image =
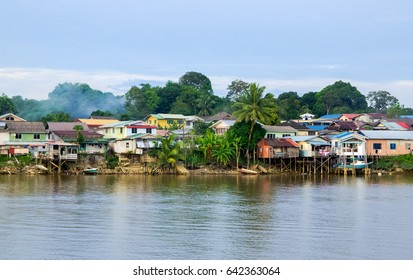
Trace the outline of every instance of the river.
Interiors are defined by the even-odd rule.
[[[71,176],[33,176],[1,175],[0,180],[0,259],[6,260],[59,259],[127,260],[132,259],[154,260],[161,259],[258,259],[315,260],[336,259],[340,260],[389,259],[413,259],[413,175],[392,175],[367,177],[270,175],[260,176],[158,176],[125,175]]]

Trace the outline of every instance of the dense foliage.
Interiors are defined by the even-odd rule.
[[[181,76],[178,82],[169,81],[163,86],[153,86],[149,84],[133,85],[124,95],[116,96],[109,92],[103,92],[82,83],[61,83],[48,95],[48,99],[42,100],[28,99],[18,95],[10,98],[5,94],[0,95],[0,113],[14,113],[29,121],[38,121],[48,119],[52,116],[63,113],[68,115],[71,119],[88,117],[92,115],[99,116],[113,116],[121,120],[136,119],[142,119],[150,113],[170,113],[205,116],[212,115],[221,111],[232,113],[240,109],[238,106],[253,84],[238,79],[231,82],[227,88],[227,93],[225,97],[214,95],[211,82],[204,74],[191,71]],[[271,93],[265,92],[265,86],[259,96],[267,103],[271,103],[271,115],[269,124],[276,124],[279,120],[298,119],[299,115],[308,112],[314,114],[318,117],[325,114],[334,113],[381,112],[389,113],[393,116],[413,113],[412,109],[399,104],[397,99],[385,90],[374,91],[365,96],[349,83],[338,81],[333,84],[329,85],[317,92],[308,92],[300,96],[297,92],[292,91],[281,93],[277,97]]]

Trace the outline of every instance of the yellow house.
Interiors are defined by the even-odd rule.
[[[170,127],[175,125],[176,126],[180,129],[184,129],[186,126],[186,119],[187,117],[181,114],[151,114],[145,118],[145,121],[151,125],[157,126],[159,128],[165,129],[169,129]]]

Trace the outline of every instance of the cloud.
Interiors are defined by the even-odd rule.
[[[127,92],[132,85],[138,85],[142,83],[148,83],[152,85],[163,85],[168,81],[178,81],[180,76],[168,75],[151,75],[136,73],[128,73],[112,71],[85,71],[63,70],[36,68],[0,68],[0,93],[4,93],[9,96],[21,95],[25,98],[42,99],[47,99],[49,94],[59,83],[72,82],[87,83],[93,88],[98,90],[111,92],[117,95],[121,95]],[[239,77],[227,75],[212,76],[211,74],[210,78],[215,94],[221,96],[225,96],[227,92],[227,86],[234,80],[239,79],[249,82],[255,82],[266,87],[267,91],[273,93],[277,96],[282,92],[293,91],[297,92],[301,95],[311,91],[319,91],[325,87],[341,79],[337,78],[307,77],[309,78],[291,79],[263,78],[255,76],[245,76]],[[408,107],[413,107],[413,100],[411,97],[413,93],[413,80],[377,81],[366,81],[354,79],[342,79],[343,81],[348,82],[357,87],[362,94],[366,95],[371,91],[385,90],[389,92],[394,96],[399,99],[400,103]]]

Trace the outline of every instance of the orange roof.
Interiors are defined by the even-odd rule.
[[[359,114],[344,114],[341,116],[344,116],[349,119],[353,119],[361,115]]]
[[[90,127],[97,127],[102,125],[111,124],[109,123],[119,122],[119,120],[115,119],[92,119],[86,118],[88,119],[76,119],[76,122],[81,122],[86,124]]]

